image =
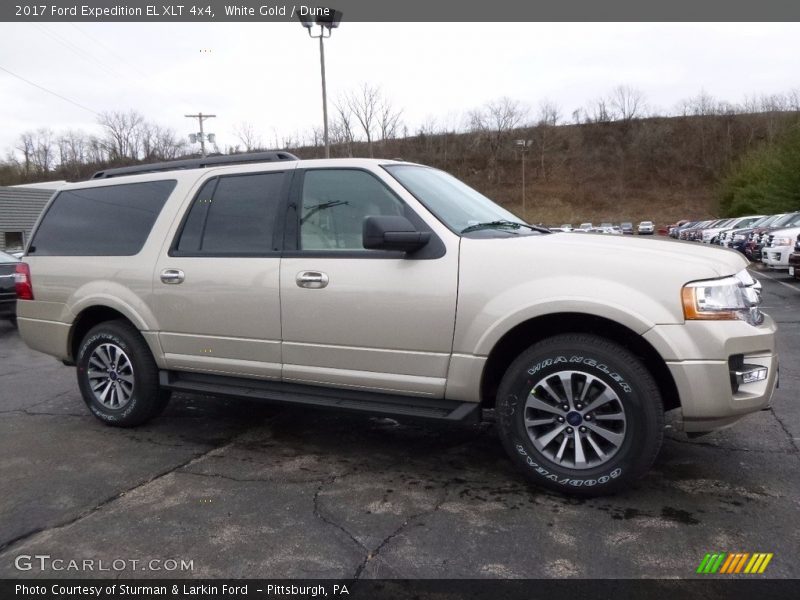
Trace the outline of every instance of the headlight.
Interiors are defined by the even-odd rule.
[[[682,297],[685,320],[743,320],[753,325],[760,325],[763,321],[763,316],[758,307],[760,303],[759,288],[758,282],[751,277],[749,272],[745,269],[735,275],[718,279],[693,282],[685,285],[682,289]]]
[[[794,241],[788,237],[775,237],[772,241],[772,246],[784,246],[791,245]]]

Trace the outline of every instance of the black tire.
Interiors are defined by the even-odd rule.
[[[620,345],[599,336],[586,334],[563,334],[538,342],[520,355],[509,367],[500,384],[496,405],[498,429],[505,448],[513,460],[535,484],[563,493],[582,496],[597,496],[616,492],[628,486],[650,468],[661,447],[664,428],[664,414],[661,396],[653,377],[636,356]],[[569,410],[558,414],[567,404],[558,404],[540,383],[544,380],[557,397],[566,395],[566,385],[559,382],[565,376],[570,386]],[[559,434],[545,445],[551,433],[562,428]],[[622,441],[615,445],[604,437],[602,433],[617,441],[620,436]],[[540,411],[539,398],[548,405]],[[579,397],[588,388],[582,405]],[[552,416],[553,423],[539,424]],[[593,443],[603,454],[596,452]]]
[[[161,413],[169,402],[170,392],[159,387],[158,369],[150,350],[140,333],[126,321],[107,321],[99,324],[90,330],[81,342],[77,356],[77,379],[83,398],[89,409],[99,420],[108,425],[120,427],[133,427],[144,423]],[[124,402],[119,401],[117,406],[110,406],[100,400],[91,385],[100,386],[99,392],[104,390],[106,382],[97,378],[98,371],[96,350],[102,346],[119,348],[123,353],[130,370],[124,375],[132,381],[129,395]],[[90,372],[90,360],[94,355],[94,363]]]

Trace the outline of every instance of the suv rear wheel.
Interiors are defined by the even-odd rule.
[[[139,332],[125,321],[108,321],[100,324],[91,329],[82,340],[77,357],[77,377],[84,401],[95,416],[106,424],[123,427],[131,427],[144,423],[162,412],[169,399],[169,392],[161,389],[158,382],[158,368],[146,343]]]
[[[565,334],[543,340],[521,354],[508,369],[500,385],[496,404],[499,430],[505,447],[512,458],[535,483],[561,492],[587,496],[611,493],[628,485],[647,471],[655,459],[663,439],[664,417],[661,397],[654,379],[638,358],[624,347],[599,336],[583,334]]]

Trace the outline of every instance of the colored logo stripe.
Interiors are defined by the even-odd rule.
[[[697,569],[696,573],[709,574],[737,574],[741,573],[750,574],[759,574],[763,573],[774,555],[773,553],[707,553],[704,557]]]

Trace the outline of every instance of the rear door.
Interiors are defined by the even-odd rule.
[[[375,173],[363,169],[329,168],[297,171],[287,215],[286,248],[281,266],[281,306],[283,329],[283,380],[426,397],[443,397],[453,338],[457,293],[458,247],[447,250],[443,241],[432,232],[431,243],[410,257],[398,252],[364,249],[362,242],[362,225],[366,216],[385,215],[407,216],[421,231],[428,227]]]
[[[282,213],[285,207],[292,169],[210,177],[202,182],[189,207],[168,250],[159,257],[154,276],[154,312],[160,325],[159,337],[167,368],[234,375],[279,379],[281,374],[279,274]]]

